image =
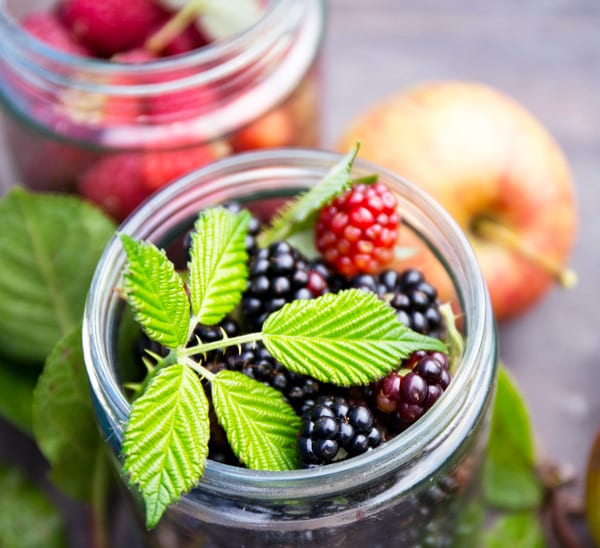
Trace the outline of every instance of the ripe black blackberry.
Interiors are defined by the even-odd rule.
[[[362,274],[354,277],[349,281],[351,287],[372,291],[388,302],[397,312],[398,319],[408,327],[419,333],[442,339],[445,333],[445,329],[440,311],[437,290],[425,280],[423,274],[415,269],[408,269],[402,272],[388,269],[377,275]]]
[[[439,398],[451,382],[451,375],[448,369],[448,356],[440,352],[417,351],[402,363],[402,369],[397,372],[392,372],[375,384],[372,391],[374,402],[378,411],[389,416],[395,430],[400,431],[420,418]]]
[[[376,422],[373,414],[369,408],[362,404],[351,404],[344,398],[340,396],[325,396],[318,399],[314,406],[306,410],[302,416],[300,433],[297,446],[301,466],[306,467],[327,464],[361,454],[379,445],[382,441],[382,430]]]
[[[301,414],[306,407],[311,406],[324,390],[332,389],[331,385],[320,382],[309,376],[295,373],[287,369],[271,355],[261,342],[242,344],[241,352],[228,355],[224,363],[225,368],[241,372],[250,377],[273,387],[281,392],[288,403],[294,408],[297,413]]]
[[[260,329],[267,316],[293,300],[313,298],[324,293],[326,289],[326,285],[320,274],[311,268],[307,260],[293,247],[289,243],[281,241],[273,243],[269,247],[260,249],[252,256],[249,266],[249,277],[247,287],[242,298],[242,313],[249,327],[253,329]]]
[[[238,323],[232,318],[226,317],[220,323],[210,326],[202,325],[198,325],[188,343],[187,346],[194,346],[198,344],[198,337],[202,343],[215,342],[221,340],[225,337],[229,338],[234,337],[240,334],[240,329]],[[223,361],[226,356],[233,354],[236,350],[232,347],[227,347],[212,350],[203,355],[194,355],[195,358],[202,361],[204,365],[210,368]]]

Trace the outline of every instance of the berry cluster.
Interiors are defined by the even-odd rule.
[[[269,314],[279,309],[287,303],[299,299],[309,299],[323,294],[326,289],[326,281],[318,271],[312,268],[308,262],[296,249],[286,242],[275,242],[267,248],[260,249],[252,256],[249,267],[249,274],[248,287],[242,300],[242,311],[245,319],[249,325],[255,328],[259,328]]]
[[[416,351],[402,364],[403,368],[399,371],[391,373],[376,383],[373,392],[376,407],[382,413],[392,415],[397,426],[404,427],[413,423],[423,415],[439,398],[451,382],[451,376],[448,370],[448,359],[447,355],[437,352]]]
[[[298,445],[298,449],[300,460],[303,466],[307,466],[330,463],[344,458],[358,455],[378,446],[383,441],[382,432],[371,411],[367,406],[360,404],[351,404],[343,397],[329,397],[319,397],[314,406],[303,413]]]

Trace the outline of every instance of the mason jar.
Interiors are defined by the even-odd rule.
[[[410,242],[414,258],[399,259],[397,267],[420,256],[443,293],[443,299],[452,304],[464,337],[464,351],[451,384],[432,408],[407,430],[365,454],[321,467],[280,472],[257,471],[209,460],[199,484],[166,512],[154,535],[184,545],[219,547],[309,546],[376,547],[469,545],[465,535],[476,532],[480,503],[480,482],[496,376],[496,336],[489,298],[472,249],[460,229],[438,204],[415,185],[382,168],[357,159],[352,172],[355,178],[377,173],[380,181],[397,195],[402,224],[398,241]],[[282,202],[318,183],[340,157],[330,152],[300,149],[277,149],[233,156],[191,173],[154,195],[119,228],[120,232],[158,244],[176,264],[185,265],[181,243],[201,209],[233,200],[239,201],[257,216],[265,221]],[[117,290],[127,258],[117,236],[109,242],[93,277],[84,317],[83,347],[93,400],[100,428],[118,462],[124,430],[130,407],[122,385],[127,379],[126,365],[122,359],[127,320],[127,307]]]
[[[29,12],[52,9],[53,2],[0,0],[0,91],[6,146],[16,182],[37,190],[80,192],[120,221],[145,198],[167,182],[220,157],[244,150],[281,146],[315,147],[319,140],[318,114],[319,58],[325,22],[325,0],[265,0],[263,16],[243,32],[186,53],[140,62],[117,55],[110,60],[69,54],[50,47],[23,30],[18,22]]]

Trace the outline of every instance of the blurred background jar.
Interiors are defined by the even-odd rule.
[[[169,41],[157,33],[172,14],[156,4],[155,32],[124,51],[95,49],[94,41],[79,41],[77,21],[69,27],[64,3],[0,0],[0,89],[6,145],[18,183],[35,190],[77,192],[104,209],[117,220],[123,219],[144,199],[171,180],[216,159],[239,151],[280,146],[318,146],[318,60],[325,24],[324,0],[239,0],[240,7],[248,6],[248,26],[230,35],[217,26],[209,38],[191,24]]]

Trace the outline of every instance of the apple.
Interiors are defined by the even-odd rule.
[[[450,213],[467,235],[473,247],[489,290],[495,315],[499,321],[520,314],[542,298],[555,281],[566,287],[576,284],[576,276],[565,264],[572,249],[577,229],[577,213],[574,186],[568,162],[560,147],[547,130],[530,112],[511,98],[487,85],[475,82],[448,81],[436,83],[424,83],[398,92],[374,105],[356,118],[343,133],[338,145],[339,151],[347,151],[356,140],[361,142],[360,157],[386,167],[423,188]]]

